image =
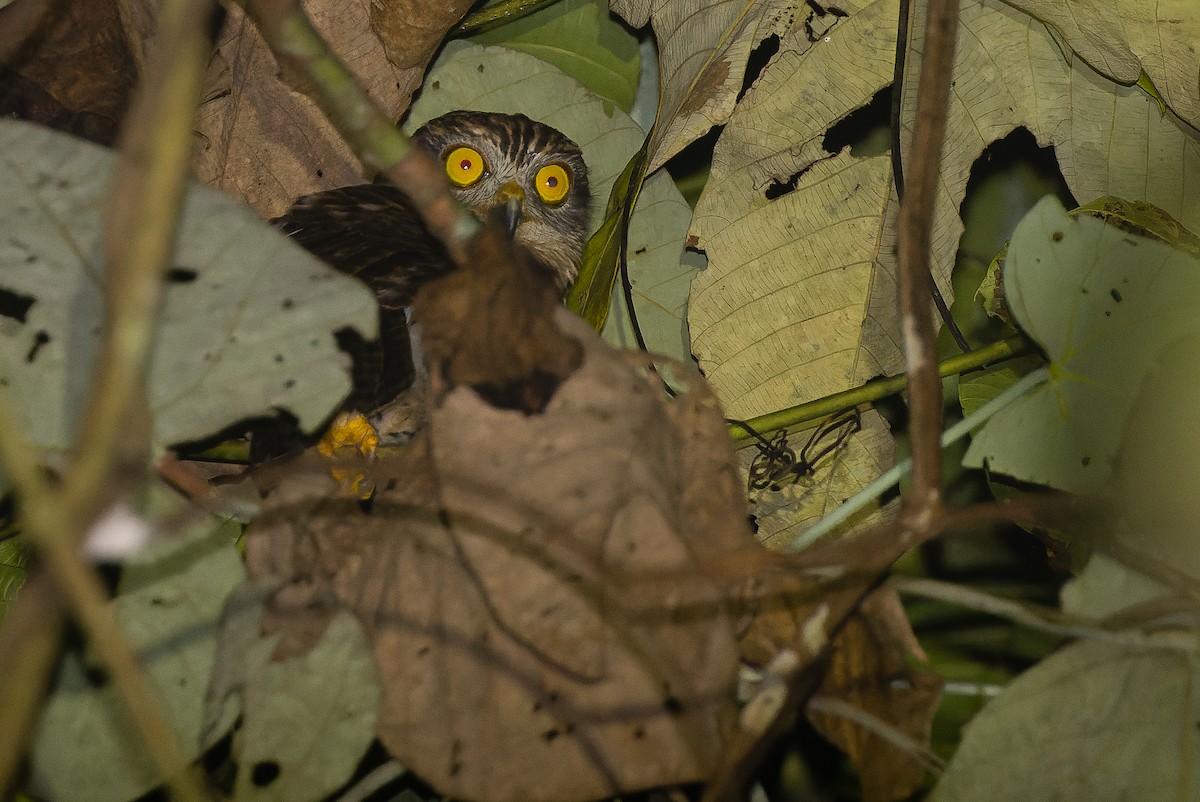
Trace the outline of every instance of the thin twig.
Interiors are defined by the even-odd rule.
[[[0,652],[0,737],[0,798],[7,799],[14,786],[45,695],[60,648],[61,629],[64,618],[55,597],[55,590],[44,570],[33,570],[29,575],[19,594],[7,611],[0,632],[0,642],[6,645]]]
[[[801,533],[784,547],[784,553],[796,553],[808,547],[846,522],[851,516],[894,486],[906,475],[913,465],[911,457],[899,463],[865,487],[811,528]],[[1022,378],[968,416],[951,427],[940,437],[939,447],[943,448],[964,437],[1002,409],[1049,378],[1049,372],[1043,367]],[[956,523],[963,515],[970,514],[956,509],[953,513]]]
[[[740,422],[730,423],[730,434],[740,446],[757,441],[753,431],[765,437],[785,428],[791,428],[808,422],[821,420],[831,415],[899,393],[906,387],[907,374],[877,379],[865,383],[859,387],[836,393],[796,406],[755,417],[744,422],[750,426],[750,431]],[[1016,335],[965,353],[947,358],[938,364],[939,377],[957,375],[998,362],[1033,353],[1034,346],[1021,335]]]
[[[461,266],[466,262],[466,244],[481,228],[481,222],[454,199],[442,171],[431,157],[419,148],[415,148],[364,90],[342,60],[328,47],[297,0],[248,0],[244,5],[278,59],[309,79],[317,94],[316,99],[331,122],[365,164],[378,170],[409,197],[432,234],[445,244],[452,259]]]
[[[958,584],[922,578],[892,577],[888,582],[900,593],[943,602],[1008,620],[1016,624],[1064,638],[1096,640],[1141,648],[1163,648],[1161,638],[1136,629],[1118,630],[1108,629],[1099,621],[1072,616],[1055,609],[1001,597]],[[1200,649],[1200,644],[1193,642],[1185,648],[1193,653]]]
[[[910,403],[910,433],[914,458],[913,485],[905,500],[905,509],[915,520],[938,516],[941,506],[941,457],[942,393],[937,368],[936,340],[931,314],[929,261],[931,229],[937,192],[940,160],[954,56],[959,0],[930,0],[927,9],[925,48],[916,107],[910,173],[905,199],[901,202],[899,224],[899,273],[900,301]]]
[[[106,225],[105,323],[77,445],[77,458],[66,473],[61,491],[45,481],[6,407],[0,408],[0,453],[17,489],[24,531],[42,559],[48,575],[113,680],[152,760],[179,799],[201,802],[207,797],[190,774],[136,655],[116,624],[104,587],[76,550],[100,506],[126,443],[145,448],[144,432],[130,432],[130,421],[144,421],[144,376],[160,303],[162,277],[170,263],[188,171],[193,120],[210,54],[209,25],[215,6],[210,0],[186,0],[163,4],[159,21],[159,46],[126,120]],[[51,653],[45,646],[61,624],[61,609],[48,605],[41,628],[27,628],[8,649],[37,648],[42,656]],[[32,682],[26,669],[24,683]]]
[[[925,769],[936,774],[944,773],[946,767],[945,762],[915,739],[894,727],[887,722],[841,699],[826,695],[816,695],[807,702],[807,709],[810,713],[815,712],[844,719],[890,744],[911,757]]]

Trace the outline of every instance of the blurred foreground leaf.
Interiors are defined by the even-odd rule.
[[[187,195],[173,268],[168,273],[164,307],[149,367],[148,398],[153,419],[152,438],[156,447],[205,437],[241,419],[287,409],[309,430],[319,424],[350,390],[346,358],[337,348],[333,332],[347,326],[373,337],[376,314],[374,296],[357,282],[328,268],[221,193],[194,186]],[[100,225],[114,157],[111,151],[28,123],[0,120],[0,184],[12,189],[0,195],[0,353],[0,382],[29,441],[46,452],[68,449],[89,379],[102,322],[104,265]]]

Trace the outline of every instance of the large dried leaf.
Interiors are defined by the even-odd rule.
[[[283,509],[271,516],[282,523],[253,530],[248,550],[253,572],[320,576],[367,625],[385,688],[379,736],[399,759],[447,795],[498,800],[584,800],[651,786],[704,779],[713,770],[733,721],[737,642],[723,582],[712,574],[716,558],[753,545],[739,509],[739,485],[712,399],[696,391],[668,405],[643,372],[588,337],[584,325],[560,309],[558,322],[584,343],[585,360],[539,416],[494,409],[465,387],[450,392],[391,483],[384,478],[367,517],[341,499]],[[327,557],[312,563],[308,541]]]
[[[825,133],[890,83],[896,2],[876,0],[840,18],[819,38],[810,34],[820,17],[799,18],[781,40],[779,52],[737,108],[717,145],[712,174],[698,205],[691,235],[710,258],[710,268],[695,281],[688,311],[695,353],[724,403],[736,417],[754,416],[852,387],[877,374],[897,373],[903,366],[895,271],[896,198],[886,158],[858,158],[853,151],[825,152]],[[932,237],[932,268],[944,295],[962,227],[958,215],[971,167],[988,145],[1022,125],[1034,132],[1041,144],[1056,144],[1069,186],[1081,201],[1106,193],[1152,201],[1191,226],[1200,214],[1200,187],[1185,177],[1200,171],[1200,145],[1140,91],[1112,83],[1061,50],[1044,24],[996,0],[964,6]],[[905,151],[909,151],[924,20],[914,20],[913,53],[906,83],[902,135]]]
[[[709,780],[729,784],[781,709],[780,687],[811,687],[830,636],[877,575],[913,541],[888,533],[869,541],[843,540],[791,562],[759,547],[747,530],[741,485],[720,409],[700,380],[669,399],[642,357],[614,352],[577,318],[528,283],[519,303],[508,294],[525,284],[520,267],[475,241],[476,269],[432,282],[417,296],[413,313],[426,332],[436,407],[413,445],[388,459],[349,461],[376,490],[367,505],[337,493],[327,465],[299,460],[259,471],[267,511],[251,530],[247,552],[251,573],[284,581],[272,604],[273,627],[282,631],[288,655],[305,651],[337,608],[350,607],[368,629],[384,689],[379,736],[399,760],[449,796],[503,800],[583,800],[666,784]],[[762,670],[762,690],[735,721],[734,682],[739,659]],[[501,346],[514,357],[479,360]],[[582,364],[565,361],[582,347]],[[524,403],[537,390],[539,405]]]
[[[318,425],[349,391],[348,362],[337,348],[333,331],[349,326],[371,335],[376,315],[374,297],[358,283],[326,267],[225,196],[204,187],[193,187],[187,195],[174,263],[149,368],[148,398],[153,418],[152,440],[157,447],[208,436],[243,418],[289,409],[307,429]],[[19,423],[30,442],[48,451],[65,450],[71,442],[102,322],[100,215],[111,178],[114,155],[103,148],[23,122],[0,121],[0,183],[15,190],[0,195],[0,286],[5,301],[0,322],[0,377]]]
[[[364,181],[363,168],[311,98],[291,87],[253,24],[236,5],[229,8],[225,26],[220,36],[198,120],[197,178],[246,202],[266,218],[281,214],[296,196]],[[372,3],[365,0],[322,0],[305,4],[314,24],[375,100],[392,119],[399,119],[420,83],[425,66],[448,29],[472,4],[467,0],[454,0],[448,3]]]
[[[1200,129],[1200,85],[1196,80],[1200,59],[1196,44],[1200,39],[1200,9],[1190,0],[1174,0],[1151,3],[1139,0],[1007,0],[1010,4],[1045,22],[1064,39],[1068,47],[1099,72],[1116,82],[1128,85],[1137,82],[1143,72],[1148,75],[1164,103],[1183,119]]]
[[[941,698],[941,680],[934,674],[910,665],[927,660],[912,631],[895,589],[885,588],[872,592],[835,638],[831,663],[820,690],[821,695],[838,698],[903,732],[928,749],[931,726]],[[925,766],[912,755],[848,719],[809,708],[808,716],[816,728],[852,758],[859,768],[864,802],[889,802],[908,798],[920,788],[925,776]]]
[[[779,54],[738,107],[717,144],[710,179],[696,209],[690,240],[707,253],[709,264],[693,283],[688,315],[697,359],[732,417],[747,418],[846,389],[879,372],[878,356],[859,332],[872,292],[878,292],[875,262],[881,248],[882,217],[889,204],[890,168],[887,157],[858,158],[848,151],[830,155],[822,145],[827,128],[867,102],[891,81],[891,66],[884,54],[894,46],[895,2],[882,0],[837,23],[815,46],[800,20],[782,40]],[[864,417],[864,429],[816,475],[817,486],[791,486],[760,500],[759,523],[763,540],[783,544],[877,476],[891,461],[891,446],[885,423],[873,412]],[[811,433],[801,432],[790,444],[798,453]],[[855,64],[853,76],[845,75],[845,64]]]
[[[655,171],[669,159],[716,125],[724,124],[735,107],[751,51],[763,39],[783,29],[800,4],[792,0],[717,0],[707,3],[701,12],[691,0],[615,0],[611,7],[636,29],[651,23],[658,43],[661,92],[656,122],[647,151],[647,173]]]
[[[27,28],[23,46],[7,43],[13,52],[7,54],[0,75],[5,85],[0,96],[0,115],[12,114],[105,144],[113,142],[138,74],[116,6],[110,3],[95,3],[84,0],[72,0],[55,5],[53,13],[43,14],[37,22],[22,19],[27,9],[13,8],[0,12],[0,27]]]
[[[234,543],[238,528],[206,521],[196,525],[184,536],[156,543],[125,569],[120,596],[112,603],[118,623],[140,655],[180,749],[188,759],[199,757],[204,695],[216,648],[216,626],[225,595],[245,577]],[[145,751],[111,682],[96,683],[97,669],[77,653],[66,657],[33,738],[30,781],[37,792],[60,802],[121,802],[142,795],[161,783],[163,779]]]
[[[970,169],[988,145],[1022,126],[1033,132],[1040,146],[1055,146],[1059,164],[1071,192],[1081,204],[1107,194],[1154,204],[1194,229],[1200,222],[1200,185],[1187,178],[1200,170],[1200,139],[1160,111],[1157,101],[1137,88],[1115,83],[1063,49],[1045,24],[997,0],[986,0],[962,8],[941,173],[943,187],[935,220],[933,257],[936,274],[950,268],[962,227],[958,215]],[[905,85],[904,148],[910,150],[919,56],[911,59]],[[893,299],[873,299],[869,316],[882,331],[897,331]],[[924,8],[918,5],[913,25],[913,51],[918,55],[923,49]],[[886,250],[880,254],[880,267],[889,275],[893,259]],[[889,373],[899,366],[897,349],[892,358],[881,363]],[[1167,37],[1173,24],[1163,20],[1159,26]]]

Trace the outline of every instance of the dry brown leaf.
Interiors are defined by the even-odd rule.
[[[265,512],[251,528],[246,555],[251,576],[277,575],[284,583],[272,604],[269,627],[284,634],[279,657],[309,649],[334,609],[347,606],[361,619],[371,641],[384,692],[377,734],[392,754],[447,796],[493,800],[586,800],[664,785],[710,781],[736,785],[767,735],[819,677],[819,656],[876,575],[910,543],[890,533],[818,546],[793,561],[761,548],[749,530],[742,486],[721,409],[703,381],[669,399],[642,356],[615,352],[509,260],[488,248],[476,242],[478,267],[441,278],[422,291],[417,303],[438,403],[412,445],[392,456],[346,466],[367,472],[376,495],[366,504],[338,494],[327,465],[310,458],[261,473]],[[743,662],[762,669],[763,681],[745,710],[738,710],[734,683]],[[504,408],[490,402],[496,385],[518,388]],[[535,404],[524,403],[529,385],[549,392]]]
[[[738,489],[730,457],[715,459],[693,443],[705,439],[728,452],[728,443],[689,431],[703,410],[720,421],[711,397],[698,391],[668,405],[642,370],[612,353],[563,310],[558,321],[584,343],[585,359],[539,416],[493,408],[466,386],[451,390],[414,447],[385,469],[398,481],[376,477],[382,488],[367,515],[343,498],[280,509],[281,524],[256,527],[247,552],[254,574],[280,574],[290,583],[280,605],[293,612],[331,591],[362,618],[371,636],[385,694],[378,735],[393,754],[446,795],[493,800],[583,800],[659,785],[703,780],[717,761],[736,714],[734,687],[738,655],[733,621],[721,583],[704,572],[716,552],[727,551],[729,542],[752,543],[738,505],[681,510],[707,464],[725,465],[724,475],[709,477],[718,491]]]
[[[552,311],[560,305],[559,294],[544,271],[536,271],[522,252],[515,253],[500,226],[492,225],[470,242],[468,256],[472,270],[455,272],[422,287],[415,300],[412,313],[421,330],[421,344],[432,373],[441,387],[435,387],[436,394],[460,385],[472,386],[495,406],[529,412],[540,411],[561,380],[571,374],[580,364],[581,350],[578,341],[562,333],[552,320]]]
[[[0,11],[0,28],[26,28],[24,41],[6,54],[6,66],[13,71],[0,98],[0,113],[12,114],[104,144],[113,142],[138,75],[117,10],[112,4],[70,0],[39,16],[37,8],[24,2]],[[12,44],[5,35],[3,46],[6,51]]]
[[[364,181],[364,169],[312,100],[289,85],[269,51],[255,27],[238,6],[230,6],[214,59],[219,66],[211,70],[198,120],[200,139],[196,157],[197,177],[245,201],[266,218],[280,215],[297,196]],[[448,3],[381,4],[360,0],[313,0],[305,5],[316,27],[391,119],[398,119],[407,108],[429,59],[445,34],[470,6],[469,0],[452,0]],[[412,26],[396,25],[396,19],[420,20]]]
[[[891,588],[881,588],[868,595],[833,642],[833,656],[819,693],[836,697],[888,724],[928,748],[932,720],[941,698],[941,681],[936,675],[913,668],[913,662],[927,660],[914,636],[896,591]],[[891,802],[908,797],[922,785],[926,769],[914,756],[844,718],[809,709],[808,718],[821,733],[849,755],[859,767],[864,802]]]

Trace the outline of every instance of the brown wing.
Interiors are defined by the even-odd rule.
[[[453,265],[442,244],[429,234],[407,197],[396,187],[386,184],[365,184],[330,190],[302,197],[282,216],[271,222],[311,253],[338,270],[361,279],[374,291],[380,306],[380,333],[378,341],[366,341],[350,328],[337,333],[338,345],[351,356],[354,389],[342,408],[369,413],[391,401],[412,383],[414,372],[409,336],[404,312],[420,285],[451,270]]]
[[[398,309],[409,305],[416,291],[424,282],[451,271],[452,263],[443,245],[428,232],[412,205],[400,190],[390,184],[364,184],[331,190],[302,197],[284,215],[271,222],[304,248],[340,271],[360,278],[374,291],[382,308]]]

